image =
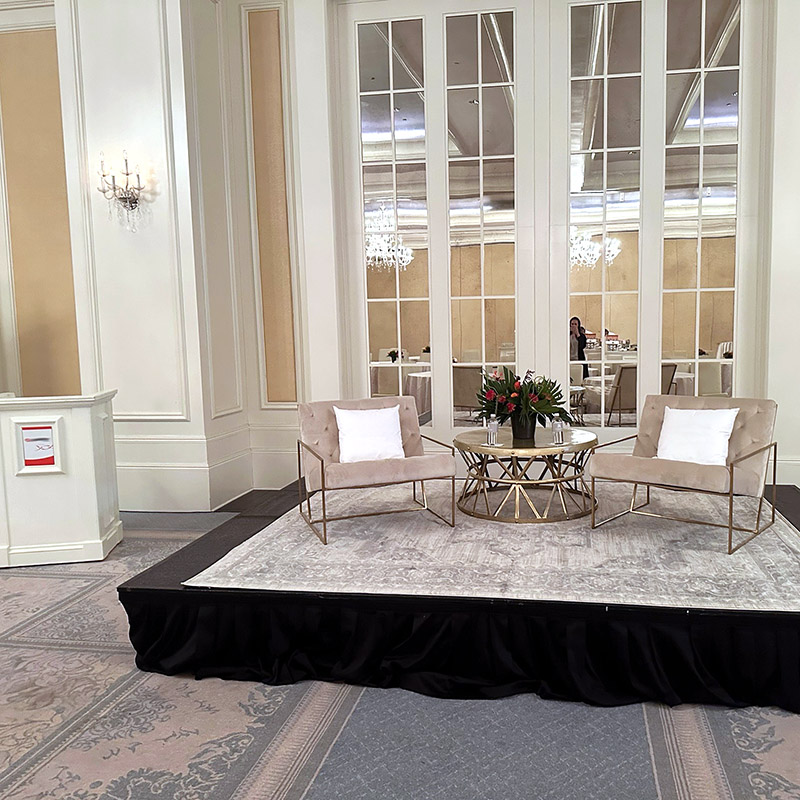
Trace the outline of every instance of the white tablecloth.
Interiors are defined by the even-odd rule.
[[[422,415],[430,412],[432,407],[431,400],[431,372],[416,372],[405,375],[403,394],[407,396],[412,396],[415,398],[418,414]]]

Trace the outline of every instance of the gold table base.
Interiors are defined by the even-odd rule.
[[[538,523],[564,521],[579,518],[590,514],[596,502],[584,478],[584,469],[590,450],[580,450],[575,452],[539,453],[532,455],[513,454],[501,447],[496,452],[476,452],[459,448],[467,467],[467,477],[456,506],[465,514],[487,520],[521,523]]]

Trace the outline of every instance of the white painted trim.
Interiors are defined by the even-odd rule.
[[[161,56],[162,106],[168,185],[165,194],[170,209],[169,224],[170,243],[174,259],[174,268],[173,273],[175,292],[175,329],[176,341],[181,345],[178,349],[179,368],[181,377],[181,412],[177,414],[131,414],[119,417],[128,421],[190,420],[189,397],[189,377],[187,357],[185,302],[183,283],[182,255],[179,236],[180,218],[177,196],[177,177],[173,117],[173,92],[170,68],[169,33],[167,6],[171,0],[160,0],[158,7],[159,17],[159,51]]]
[[[92,190],[89,183],[88,150],[83,85],[84,81],[81,55],[79,14],[76,0],[55,0],[55,11],[66,172],[77,330],[82,392],[89,393],[100,390],[103,386],[102,355],[100,338],[94,236],[91,207]]]
[[[8,545],[0,546],[0,566],[16,567],[20,566],[82,562],[103,560],[116,545],[123,540],[123,523],[117,519],[115,524],[98,539],[76,541],[65,543],[38,545]]]

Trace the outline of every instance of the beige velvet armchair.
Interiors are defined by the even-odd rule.
[[[322,542],[327,545],[327,528],[330,521],[406,511],[426,510],[452,527],[455,523],[455,483],[456,465],[454,448],[420,433],[419,420],[414,397],[400,396],[348,401],[329,401],[298,404],[301,437],[298,441],[298,482],[301,515]],[[341,409],[373,409],[399,406],[399,412],[404,458],[344,463],[339,463],[339,440],[334,405]],[[384,511],[335,516],[328,515],[327,496],[333,490],[370,488],[411,482],[413,506],[389,509]],[[450,519],[429,508],[424,482],[432,480],[447,480],[451,482]],[[423,440],[428,440],[445,448],[450,452],[424,453]],[[320,495],[321,515],[314,519],[311,500],[312,493]],[[417,483],[420,484],[420,500],[417,491]]]
[[[775,519],[775,500],[777,445],[773,438],[777,407],[775,401],[743,398],[651,395],[646,398],[640,421],[638,434],[600,445],[593,449],[588,465],[593,498],[596,481],[610,481],[634,484],[631,499],[627,509],[599,522],[593,505],[591,523],[593,529],[629,513],[726,528],[728,532],[728,553],[731,554],[772,525]],[[740,408],[730,438],[727,465],[705,465],[657,458],[656,454],[666,406],[682,409],[705,409]],[[720,496],[727,499],[727,521],[719,522],[675,517],[643,510],[649,504],[651,487]],[[751,528],[734,524],[734,499],[736,495],[758,498],[755,525]],[[771,455],[772,463],[772,510],[768,522],[761,526],[765,481]],[[601,452],[602,448],[631,439],[636,440],[632,454],[612,452]],[[746,538],[733,546],[733,531],[749,534]],[[645,501],[637,505],[637,492],[640,486],[646,489]]]

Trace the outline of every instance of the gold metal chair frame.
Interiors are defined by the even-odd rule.
[[[327,528],[329,522],[390,514],[421,511],[427,511],[451,527],[455,527],[456,498],[455,491],[455,476],[441,476],[429,478],[424,481],[400,481],[352,486],[330,489],[326,487],[325,469],[326,465],[323,457],[310,446],[301,440],[297,440],[299,512],[302,517],[323,544],[328,545]],[[395,485],[399,485],[412,482],[412,499],[417,507],[402,508],[347,515],[330,516],[327,512],[326,496],[329,492],[356,489],[364,489]],[[320,462],[320,474],[321,516],[315,519],[312,511],[311,498],[316,492],[309,492],[306,487],[302,470],[302,452],[303,448]],[[449,520],[429,507],[424,483],[435,480],[449,480],[451,484],[451,512]],[[420,433],[421,438],[446,448],[455,456],[455,447]],[[417,499],[417,483],[420,484],[422,501]],[[304,500],[307,506],[307,512],[303,506]]]
[[[598,480],[619,483],[633,483],[633,490],[629,507],[622,511],[601,521],[596,521],[596,504],[592,504],[591,515],[591,527],[594,529],[629,513],[687,523],[726,528],[728,532],[727,545],[727,553],[731,555],[774,524],[775,520],[777,455],[777,442],[774,441],[735,459],[728,464],[729,475],[727,492],[716,492],[708,490],[692,489],[663,484],[643,483],[605,478]],[[741,527],[734,524],[734,469],[740,463],[772,448],[772,482],[771,515],[768,522],[762,527],[760,525],[764,499],[763,492],[759,499],[755,523],[752,528]],[[680,492],[703,494],[727,498],[728,504],[728,519],[726,523],[722,523],[679,517],[642,510],[650,503],[650,488],[657,488]],[[592,449],[591,456],[597,449],[637,438],[636,434],[598,445]],[[636,505],[638,486],[646,486],[646,498],[644,502]],[[733,531],[750,534],[744,539],[733,546]],[[591,476],[591,496],[595,497],[595,484],[596,478]]]

